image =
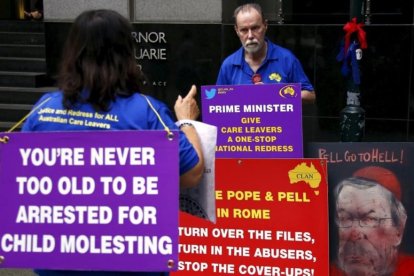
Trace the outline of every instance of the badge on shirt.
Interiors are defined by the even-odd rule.
[[[256,83],[262,82],[262,78],[260,74],[255,74],[252,76],[252,80],[253,84],[258,84]]]
[[[275,81],[280,82],[282,78],[281,77],[278,73],[272,73],[271,75],[270,73],[269,79],[272,80],[277,80]]]

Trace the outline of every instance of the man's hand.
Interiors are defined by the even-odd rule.
[[[191,88],[187,95],[183,98],[179,95],[175,103],[174,109],[176,114],[177,120],[195,120],[199,117],[200,111],[196,101],[195,98],[194,98],[197,92],[197,88],[194,84]]]
[[[314,91],[302,90],[301,92],[302,104],[314,104],[316,99],[316,96]]]

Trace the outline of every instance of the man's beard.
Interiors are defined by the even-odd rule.
[[[262,45],[259,41],[255,40],[251,41],[246,41],[246,42],[243,46],[246,52],[250,53],[251,54],[257,53],[262,47]]]

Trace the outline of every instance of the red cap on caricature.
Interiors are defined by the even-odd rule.
[[[369,166],[360,169],[353,173],[353,177],[359,177],[374,181],[378,183],[393,193],[396,198],[401,201],[401,190],[400,183],[398,179],[393,172],[389,170],[382,167],[374,166]]]

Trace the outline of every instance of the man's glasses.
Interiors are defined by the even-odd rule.
[[[336,219],[336,224],[341,228],[348,228],[352,227],[355,221],[358,221],[360,227],[368,227],[372,228],[379,227],[380,225],[384,226],[385,225],[389,226],[393,225],[392,222],[392,218],[382,218],[372,217],[358,218],[360,219],[349,217],[340,217]]]

